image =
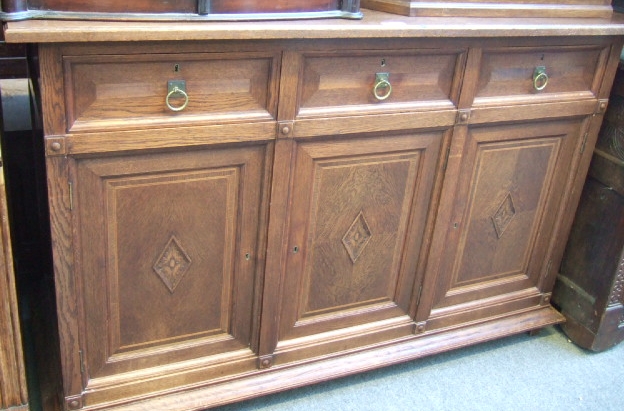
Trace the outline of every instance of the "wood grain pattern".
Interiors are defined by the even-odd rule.
[[[142,378],[163,378],[163,371],[155,366],[213,356],[211,363],[234,363],[250,357],[251,330],[255,328],[252,316],[255,292],[256,259],[245,257],[263,255],[264,251],[258,248],[263,175],[266,150],[261,146],[226,150],[206,150],[186,153],[78,160],[72,167],[76,176],[74,188],[77,218],[81,225],[74,243],[81,244],[76,266],[83,281],[82,290],[85,319],[81,326],[85,336],[84,352],[88,389],[95,391],[125,381],[124,373],[132,372],[132,380],[142,370]],[[176,287],[167,287],[157,273],[163,254],[167,255],[165,267],[172,269],[183,265]],[[171,384],[175,378],[170,377],[159,383],[153,382],[148,386]],[[171,238],[175,238],[174,255],[171,251]]]
[[[604,62],[609,48],[595,47],[562,47],[554,49],[540,48],[489,49],[483,50],[481,58],[481,71],[477,86],[474,105],[501,105],[506,103],[508,99],[513,99],[515,103],[523,97],[527,100],[533,99],[554,98],[553,94],[557,94],[557,99],[571,98],[594,97],[598,94],[599,81],[603,74],[596,71],[604,66]],[[540,91],[536,90],[533,83],[534,70],[539,67],[543,67],[548,77],[548,81],[544,89]]]
[[[604,92],[614,72],[622,39],[600,35],[604,30],[616,35],[615,23],[600,22],[591,36],[563,36],[574,22],[547,38],[529,33],[527,20],[516,32],[481,23],[490,32],[473,37],[474,25],[464,29],[460,38],[427,38],[443,24],[429,19],[422,38],[413,38],[412,28],[425,20],[405,21],[406,32],[378,15],[378,21],[352,25],[362,32],[326,39],[351,25],[316,21],[298,29],[305,39],[293,39],[291,23],[234,24],[219,35],[245,36],[244,27],[255,32],[244,41],[200,40],[216,26],[201,25],[199,41],[168,42],[154,33],[153,42],[43,45],[42,58],[47,155],[64,378],[63,396],[69,409],[149,409],[196,410],[379,366],[562,321],[549,305],[550,290],[582,176],[605,108]],[[147,93],[145,107],[132,101],[111,67],[138,67],[131,83],[161,83],[160,66],[182,61],[201,86],[205,68],[226,70],[224,84],[198,87],[203,96],[188,115],[164,115],[155,107],[162,96]],[[543,54],[552,72],[552,88],[538,95],[530,91],[532,70]],[[386,101],[373,101],[374,75],[384,68],[390,75],[394,93]],[[188,25],[173,25],[169,40],[184,38]],[[259,85],[239,94],[236,82]],[[129,30],[140,26],[119,24],[104,30]],[[279,389],[272,378],[291,378]],[[70,22],[64,30],[82,29]],[[209,97],[224,98],[224,107]],[[536,33],[549,33],[545,23]]]
[[[113,0],[98,1],[96,5],[92,1],[84,0],[44,0],[12,1],[6,0],[6,11],[24,10],[26,7],[13,4],[22,2],[27,3],[27,8],[35,10],[44,10],[86,12],[119,13],[190,13],[194,14],[198,12],[197,0],[180,0],[173,2],[166,0],[144,0],[129,2]],[[211,0],[210,5],[210,13],[251,13],[284,12],[325,11],[338,9],[339,2],[335,0],[315,0],[306,2],[287,0],[268,1],[256,0],[251,2],[247,0]]]
[[[275,55],[247,53],[244,57],[230,54],[198,54],[146,55],[97,56],[76,58],[71,56],[64,57],[64,71],[68,89],[65,94],[67,99],[67,122],[69,131],[77,131],[97,129],[99,124],[105,122],[104,128],[131,122],[134,128],[144,126],[147,120],[155,123],[189,121],[188,116],[199,116],[210,117],[213,122],[224,122],[234,118],[240,122],[242,113],[250,119],[266,120],[274,118],[276,113],[275,101],[270,98],[274,93],[275,74],[278,69]],[[181,112],[175,112],[166,107],[166,100],[169,92],[167,85],[169,80],[181,80],[185,82],[189,105]],[[173,106],[181,106],[185,100],[176,93],[169,100]]]
[[[578,133],[581,123],[577,121],[543,123],[538,126],[523,124],[511,126],[489,126],[485,128],[469,128],[465,142],[461,141],[464,150],[454,209],[449,215],[441,216],[439,222],[447,233],[444,243],[448,254],[441,258],[442,264],[435,282],[431,276],[423,292],[432,308],[432,317],[448,313],[447,307],[456,306],[466,311],[466,303],[509,293],[509,300],[518,299],[513,293],[526,289],[537,295],[545,257],[544,252],[549,243],[562,199],[568,176],[567,171],[556,164],[571,164],[580,137]]]
[[[46,10],[71,11],[81,11],[83,12],[94,11],[128,13],[147,12],[164,13],[178,11],[192,13],[197,11],[196,0],[180,0],[173,3],[166,0],[142,0],[130,2],[123,2],[112,0],[99,1],[95,6],[92,1],[84,0],[28,0],[28,6],[33,9]]]
[[[24,360],[22,350],[22,343],[13,262],[11,242],[11,234],[9,230],[9,224],[3,168],[0,166],[0,301],[0,409],[16,408],[24,411],[28,409],[28,396]]]
[[[174,410],[178,409],[200,411],[210,406],[216,406],[247,399],[262,395],[279,392],[301,386],[325,381],[371,370],[378,368],[380,363],[391,365],[489,340],[540,328],[560,322],[563,316],[550,307],[544,307],[538,310],[518,313],[512,316],[493,320],[474,326],[471,333],[467,333],[463,330],[450,330],[445,333],[432,334],[423,337],[399,340],[392,344],[379,344],[338,357],[320,358],[316,361],[298,364],[297,368],[286,365],[260,373],[253,374],[231,381],[218,382],[209,386],[190,391],[168,393],[143,401],[108,407],[109,411],[147,411],[157,409]],[[85,411],[95,410],[97,407],[84,407]]]
[[[622,327],[622,281],[624,270],[622,227],[624,183],[623,165],[621,159],[617,157],[613,142],[620,126],[619,115],[622,109],[621,91],[620,87],[614,87],[603,125],[599,135],[599,142],[593,154],[588,177],[584,184],[579,205],[574,215],[574,220],[553,293],[553,301],[568,318],[564,331],[576,344],[594,351],[603,351],[622,341],[624,335]],[[621,79],[621,70],[618,69],[617,79]]]
[[[339,107],[370,111],[375,110],[391,110],[394,104],[401,105],[403,110],[413,110],[419,106],[444,106],[451,107],[457,103],[457,87],[453,87],[453,81],[458,78],[456,70],[463,51],[402,51],[385,50],[377,52],[343,53],[330,55],[316,54],[304,54],[302,84],[300,91],[298,117],[318,115],[330,110],[333,115],[343,115]],[[375,97],[376,73],[387,73],[392,89],[389,97],[381,104]]]
[[[414,272],[406,272],[404,267],[413,265],[410,261],[419,257],[427,207],[416,206],[430,201],[434,172],[443,132],[429,134],[401,135],[391,138],[351,139],[333,142],[302,142],[297,145],[293,177],[296,184],[291,188],[292,204],[289,221],[288,260],[285,270],[284,298],[281,302],[280,337],[282,341],[394,318],[406,316],[409,309],[409,297],[414,281]],[[314,345],[314,338],[310,338],[305,344]],[[405,250],[407,243],[414,249]]]
[[[366,9],[365,17],[360,21],[329,19],[306,21],[304,25],[301,21],[216,23],[194,24],[165,24],[153,22],[44,21],[34,20],[19,22],[7,22],[4,28],[5,40],[10,43],[87,42],[110,41],[166,41],[233,40],[334,39],[417,39],[462,38],[471,37],[475,38],[520,37],[537,38],[549,36],[554,40],[574,36],[616,36],[624,34],[623,15],[615,13],[610,18],[591,20],[580,18],[544,18],[538,20],[534,18],[466,18],[406,17]]]
[[[460,16],[488,17],[609,17],[612,13],[611,3],[607,0],[561,0],[554,2],[550,0],[508,0],[496,1],[482,0],[442,1],[410,0],[362,0],[362,7],[410,16],[437,16],[441,17]]]

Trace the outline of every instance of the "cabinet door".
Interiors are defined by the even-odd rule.
[[[255,367],[254,340],[258,332],[254,312],[264,256],[262,234],[266,212],[264,194],[271,153],[266,144],[226,148],[197,149],[177,152],[75,159],[73,163],[75,224],[76,274],[82,285],[81,303],[84,310],[85,367],[89,382],[88,388],[96,389],[131,382],[123,394],[140,393],[141,378],[155,380],[145,386],[151,391],[227,373],[239,372]]]
[[[368,138],[343,138],[327,141],[306,141],[296,144],[289,223],[290,229],[277,350],[276,363],[401,337],[412,333],[414,325],[409,315],[409,310],[438,157],[444,131]]]
[[[486,318],[538,306],[542,303],[540,282],[549,269],[549,249],[561,217],[562,202],[574,175],[575,149],[579,147],[583,126],[583,118],[539,123],[473,126],[465,129],[464,138],[458,138],[452,143],[450,160],[441,202],[450,205],[447,212],[439,213],[434,236],[434,248],[439,255],[432,257],[430,267],[432,276],[426,280],[418,316],[421,321],[427,319],[428,330]],[[459,166],[451,168],[453,160]],[[463,152],[462,157],[453,154]]]

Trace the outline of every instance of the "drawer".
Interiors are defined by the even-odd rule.
[[[206,53],[126,55],[63,56],[65,81],[67,129],[75,132],[84,130],[143,128],[147,126],[177,125],[190,122],[226,123],[232,121],[273,120],[276,113],[278,58],[269,52],[257,53]]]
[[[520,47],[483,50],[474,100],[474,105],[533,101],[543,99],[576,99],[586,97],[594,97],[598,92],[602,75],[601,69],[606,61],[608,49],[603,46],[579,46],[575,47],[542,47],[538,48]]]
[[[360,114],[367,112],[386,112],[395,110],[452,108],[456,106],[465,54],[464,50],[417,51],[403,50],[401,51],[368,51],[345,54],[305,54],[302,61],[303,69],[302,83],[299,88],[299,98],[298,117],[304,117],[330,114]]]

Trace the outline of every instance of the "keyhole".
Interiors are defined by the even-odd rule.
[[[174,67],[174,72],[177,73],[180,71],[180,67],[179,64],[175,64]]]
[[[541,56],[541,60],[544,61],[545,56],[543,53]]]
[[[386,61],[387,60],[383,59],[381,61],[381,67],[385,67],[386,65]]]

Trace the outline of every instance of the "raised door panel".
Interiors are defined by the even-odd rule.
[[[85,367],[89,382],[88,388],[102,389],[118,384],[138,383],[137,375],[154,379],[148,389],[176,385],[185,371],[194,370],[195,377],[186,376],[185,384],[200,378],[197,359],[206,359],[204,376],[208,373],[240,372],[252,368],[257,327],[254,314],[263,261],[264,192],[270,155],[267,144],[236,148],[206,149],[182,152],[76,159],[73,166],[76,219],[76,274],[82,283],[82,304],[84,312]],[[243,360],[248,361],[226,369],[221,368]],[[127,395],[133,389],[125,388]]]
[[[444,192],[442,201],[454,201],[450,214],[441,213],[436,226],[436,240],[441,244],[438,270],[427,280],[423,294],[426,302],[421,309],[430,312],[428,329],[450,326],[462,322],[498,315],[541,303],[539,286],[541,277],[547,269],[548,250],[560,211],[560,207],[570,175],[574,154],[582,127],[582,119],[535,124],[526,124],[474,127],[467,129],[465,141],[459,138],[454,144],[464,146],[455,193]]]
[[[409,315],[410,306],[440,147],[445,131],[427,133],[368,138],[356,138],[337,141],[313,141],[297,144],[291,194],[290,235],[280,319],[278,353],[284,361],[402,336],[413,333],[413,323]]]

